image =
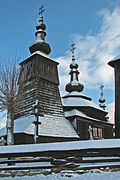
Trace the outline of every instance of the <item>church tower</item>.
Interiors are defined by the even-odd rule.
[[[27,100],[26,101],[26,106],[25,108],[22,104],[21,106],[20,110],[21,109],[17,115],[18,116],[25,115],[31,112],[35,103],[36,99],[38,99],[39,103],[39,111],[44,114],[55,114],[61,116],[63,116],[63,111],[62,109],[60,96],[58,87],[59,83],[57,67],[58,63],[53,60],[49,57],[49,55],[51,51],[50,45],[45,41],[46,31],[45,33],[46,26],[43,21],[43,16],[41,16],[39,21],[36,26],[36,30],[37,30],[35,34],[36,38],[35,42],[30,45],[29,48],[31,55],[29,58],[20,63],[21,68],[19,81],[20,83],[20,91],[23,91],[23,101]]]
[[[36,38],[35,42],[30,45],[29,48],[31,55],[30,57],[20,63],[21,68],[19,80],[19,89],[20,97],[18,105],[16,114],[15,127],[15,133],[19,133],[19,139],[17,134],[15,134],[16,138],[16,144],[25,143],[33,143],[35,136],[37,136],[37,142],[51,142],[60,141],[77,140],[79,137],[69,121],[64,117],[64,114],[59,91],[59,80],[57,67],[59,63],[51,59],[49,55],[51,51],[50,45],[45,41],[46,31],[45,33],[46,27],[44,23],[42,14],[44,10],[44,6],[40,10],[40,15],[41,13],[40,19],[36,26],[36,32],[35,34]],[[21,130],[18,129],[21,127]]]
[[[75,129],[77,133],[78,133],[81,140],[86,140],[91,139],[91,137],[94,139],[108,138],[112,138],[112,134],[113,126],[110,122],[108,122],[107,116],[108,112],[106,111],[105,110],[105,106],[106,107],[104,103],[105,101],[103,97],[103,92],[102,90],[100,101],[100,107],[91,100],[93,99],[81,93],[83,92],[84,87],[79,81],[79,77],[78,65],[75,59],[74,55],[75,45],[73,44],[71,49],[72,55],[72,62],[69,67],[70,67],[70,74],[69,72],[70,78],[70,82],[66,84],[65,88],[68,93],[62,97],[62,101],[65,114],[65,116],[71,123]]]
[[[78,77],[79,73],[78,69],[78,65],[75,60],[74,52],[75,48],[73,43],[71,47],[72,57],[72,63],[70,65],[70,70],[71,68],[69,75],[70,73],[70,84],[69,82],[66,86],[66,90],[67,92],[71,92],[75,91],[78,92],[82,92],[84,88],[85,87],[81,84],[80,83]]]

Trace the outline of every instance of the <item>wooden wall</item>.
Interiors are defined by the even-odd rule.
[[[102,129],[103,138],[107,139],[108,137],[109,139],[113,138],[113,126],[112,124],[104,123],[100,121],[101,122],[97,121],[99,122],[95,121],[91,121],[86,119],[80,118],[78,118],[77,121],[77,128],[76,132],[77,131],[79,135],[81,140],[88,140],[89,138],[89,134],[88,129],[90,124],[92,128],[94,127]]]

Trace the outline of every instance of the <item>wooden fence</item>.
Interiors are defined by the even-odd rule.
[[[83,170],[96,169],[109,167],[110,168],[120,168],[120,148],[119,141],[113,140],[106,140],[100,141],[96,140],[95,142],[91,141],[84,141],[57,143],[36,144],[30,145],[25,145],[5,146],[1,146],[0,149],[0,170],[15,170],[36,169],[56,169],[56,171],[67,170],[67,169],[78,170]],[[109,141],[108,145],[104,145],[108,142]],[[111,144],[112,146],[109,145]]]

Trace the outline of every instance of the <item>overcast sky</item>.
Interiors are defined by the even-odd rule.
[[[7,61],[8,59],[17,57],[21,61],[29,56],[30,56],[29,49],[30,44],[35,41],[35,26],[39,18],[38,11],[41,5],[45,5],[44,20],[47,27],[46,32],[47,32],[46,41],[50,44],[52,51],[50,56],[55,59],[59,62],[60,88],[62,96],[66,93],[64,89],[65,84],[69,82],[69,70],[70,72],[69,65],[71,61],[70,45],[74,42],[76,47],[75,56],[76,60],[79,65],[79,69],[80,73],[79,78],[80,82],[84,84],[84,88],[83,93],[92,98],[95,103],[99,104],[98,100],[100,96],[100,90],[99,88],[101,84],[104,84],[104,96],[106,100],[106,103],[110,108],[113,107],[114,97],[114,72],[112,68],[107,65],[108,61],[109,61],[120,54],[120,0],[59,0],[61,1],[53,0],[19,0],[21,1],[13,0],[0,0],[0,61]]]

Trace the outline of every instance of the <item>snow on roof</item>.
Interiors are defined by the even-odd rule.
[[[17,118],[14,122],[14,133],[19,133],[26,132],[26,129],[29,128],[29,127],[34,120],[35,120],[35,116],[31,115],[32,116],[25,116],[24,118],[22,117],[18,119]],[[6,135],[6,127],[5,127],[1,129],[0,130],[0,137]],[[29,134],[29,131],[28,132]]]
[[[71,93],[68,94],[70,95],[65,97],[65,95],[62,99],[63,106],[71,107],[75,106],[73,107],[85,107],[83,106],[87,107],[91,107],[97,109],[101,111],[105,111],[103,109],[98,106],[98,105],[93,102],[82,97],[82,95],[76,96],[75,97],[73,93],[71,97]]]
[[[65,116],[66,118],[74,116],[87,117],[87,115],[86,115],[82,112],[76,109],[73,109],[69,111],[65,111]]]
[[[110,61],[115,61],[120,59],[120,55],[119,55],[115,57]]]
[[[50,60],[56,62],[54,63],[60,64],[55,60],[54,60],[48,55],[40,51],[35,51],[35,52],[30,55],[32,56],[30,56],[21,62],[20,61],[20,65],[28,60],[28,59],[37,54],[38,55],[42,56]]]
[[[79,138],[79,137],[71,124],[65,117],[61,117],[51,116],[45,115],[44,117],[40,117],[39,120],[41,123],[41,125],[39,125],[39,135],[45,136],[60,137],[68,137]],[[34,134],[34,126],[33,122],[36,120],[34,115],[30,115],[30,116],[21,117],[15,120],[14,123],[15,124],[14,133],[19,133]],[[0,136],[2,136],[6,135],[6,128],[4,128],[0,130]]]
[[[109,122],[104,122],[98,119],[93,118],[88,116],[79,110],[75,109],[71,109],[73,110],[67,111],[65,112],[65,116],[66,118],[78,116],[79,117],[86,118],[93,121],[100,121],[98,122],[113,124]]]
[[[80,93],[81,92],[73,91],[68,93],[64,96],[62,97],[65,98],[69,96],[70,97],[71,96],[78,97],[82,97],[83,98],[91,101],[93,99],[85,95]]]
[[[44,117],[46,118],[42,117],[40,119],[41,123],[40,132],[41,135],[53,136],[58,137],[79,137],[71,124],[65,117],[61,117],[51,116],[52,117],[48,116]]]
[[[115,65],[120,65],[120,55],[116,57],[107,63],[109,64],[108,65],[112,66],[110,67],[115,67]]]
[[[56,60],[54,60],[48,55],[40,51],[37,51],[35,52],[31,55],[37,54],[45,57],[52,61],[53,61],[59,64]]]

